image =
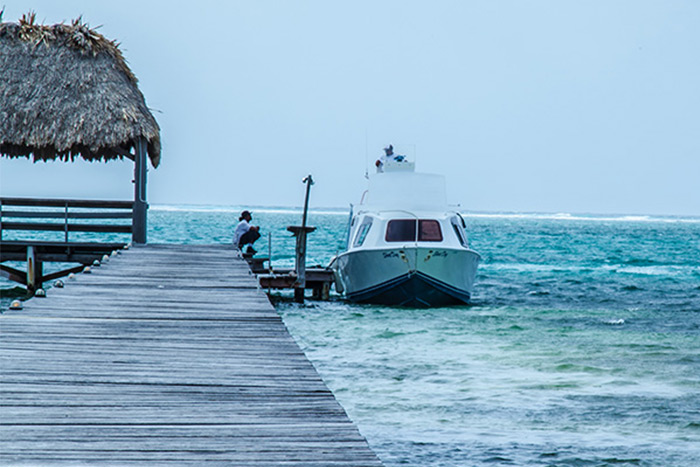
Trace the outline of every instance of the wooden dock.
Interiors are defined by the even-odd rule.
[[[65,288],[48,290],[48,297],[29,300],[22,311],[6,311],[0,317],[0,465],[193,465],[212,464],[258,466],[378,466],[382,465],[293,339],[244,262],[230,246],[150,245],[130,248],[89,273],[65,280]]]
[[[256,275],[261,288],[266,290],[273,289],[294,289],[297,284],[298,277],[295,270],[291,268],[277,268],[271,269],[264,266],[265,262],[270,263],[268,257],[248,257],[243,255],[252,271]],[[335,280],[334,273],[329,268],[317,267],[310,268],[305,268],[305,281],[303,289],[308,290],[312,290],[312,298],[316,300],[329,300],[330,289]]]

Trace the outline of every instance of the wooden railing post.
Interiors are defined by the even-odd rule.
[[[69,238],[69,230],[68,225],[69,221],[68,216],[68,203],[66,200],[64,210],[64,227],[65,233],[64,231],[65,237],[65,242],[67,245]]]
[[[133,226],[132,238],[133,242],[143,244],[147,243],[147,215],[148,205],[146,199],[147,165],[147,148],[145,139],[140,137],[136,140],[135,149],[134,180],[134,199],[132,228]]]

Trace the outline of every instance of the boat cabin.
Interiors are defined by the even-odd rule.
[[[378,212],[361,212],[352,217],[347,240],[347,250],[359,249],[384,248],[403,245],[432,247],[439,246],[449,248],[469,248],[464,221],[460,214],[456,212],[428,213],[410,213],[406,211],[382,211]]]
[[[434,174],[416,173],[411,170],[396,170],[373,175],[369,180],[369,187],[355,213],[351,213],[351,217],[347,241],[347,250],[395,247],[404,245],[434,247],[438,245],[447,248],[468,248],[468,244],[464,220],[459,213],[447,207],[445,181],[443,176]]]

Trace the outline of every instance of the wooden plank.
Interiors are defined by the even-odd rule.
[[[107,212],[69,212],[67,213],[63,211],[28,211],[0,210],[0,217],[7,218],[21,218],[66,219],[64,218],[73,219],[131,219],[132,215],[131,212],[121,212],[117,211]]]
[[[30,198],[12,197],[0,197],[0,205],[11,206],[25,206],[48,207],[65,207],[90,208],[121,209],[133,209],[133,201],[97,200],[61,199]]]
[[[62,241],[18,240],[2,240],[0,243],[4,248],[22,248],[29,245],[39,247],[44,249],[57,248],[66,248],[66,243]],[[126,242],[70,242],[69,244],[70,248],[83,249],[97,248],[102,249],[120,250],[124,248]]]
[[[59,262],[80,263],[84,265],[90,265],[94,260],[99,259],[105,254],[109,254],[110,250],[95,250],[91,252],[73,252],[70,248],[69,244],[64,244],[64,250],[68,249],[72,251],[61,253],[56,252],[50,253],[40,252],[36,255],[40,261],[47,262]],[[0,255],[1,261],[24,261],[26,256],[16,252],[0,251]],[[4,248],[4,244],[0,242],[0,249]]]
[[[63,231],[67,228],[68,232],[82,232],[105,233],[132,233],[132,226],[123,224],[74,224],[54,223],[26,222],[12,222],[2,221],[2,230],[42,231]]]
[[[21,284],[26,285],[27,281],[27,275],[25,271],[20,271],[11,267],[1,264],[0,265],[0,277],[4,277],[10,280]]]
[[[81,263],[81,265],[70,268],[65,269],[48,274],[44,274],[42,278],[44,283],[73,274],[83,271],[84,267]]]
[[[304,355],[257,284],[243,259],[228,246],[149,245],[124,251],[91,272],[65,281],[65,289],[49,289],[47,298],[29,300],[22,311],[7,311],[0,319],[0,464],[193,465],[216,464],[263,466],[377,466],[382,465]]]
[[[120,251],[126,244],[126,242],[106,242],[102,243],[98,242],[59,242],[24,240],[0,240],[0,261],[26,261],[26,252],[29,247],[34,247],[37,251],[37,256],[40,261],[51,262],[77,262],[85,264],[90,264],[96,259],[102,258],[105,254],[109,255],[114,251]]]

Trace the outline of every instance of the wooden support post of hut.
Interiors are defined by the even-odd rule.
[[[148,208],[146,192],[147,172],[147,147],[146,142],[143,137],[138,137],[136,142],[135,149],[134,180],[134,194],[133,221],[132,220],[133,231],[132,236],[134,243],[145,244],[147,239],[147,210]]]
[[[78,251],[69,240],[70,232],[130,233],[133,243],[147,243],[147,160],[155,167],[159,165],[161,154],[160,130],[137,85],[137,79],[128,66],[115,41],[109,40],[79,20],[66,24],[46,25],[36,24],[34,13],[23,16],[17,23],[0,22],[0,156],[13,158],[24,157],[39,161],[55,160],[72,161],[78,156],[88,161],[105,161],[129,159],[134,162],[134,201],[54,200],[26,198],[5,198],[6,193],[0,193],[0,262],[17,260],[20,246],[34,270],[23,278],[28,288],[41,286],[41,262],[50,255],[52,261],[75,262],[71,252]],[[57,255],[55,245],[47,245],[39,239],[45,231],[64,231],[66,256]],[[116,209],[128,209],[132,225],[74,223],[74,219],[122,219],[124,213],[112,214]],[[56,213],[35,209],[46,207],[56,208],[65,205],[65,217],[63,225],[44,221],[31,223],[22,219],[27,217],[57,219]],[[27,230],[42,232],[35,241],[26,240],[22,246],[2,231]],[[89,261],[88,251],[102,258],[102,251],[93,244],[81,250],[81,261]],[[92,208],[104,210],[89,217],[83,212],[69,213],[69,208]],[[17,270],[1,265],[0,270],[6,277],[18,278]],[[4,206],[31,206],[30,211],[6,210]],[[23,218],[18,221],[7,218]]]

